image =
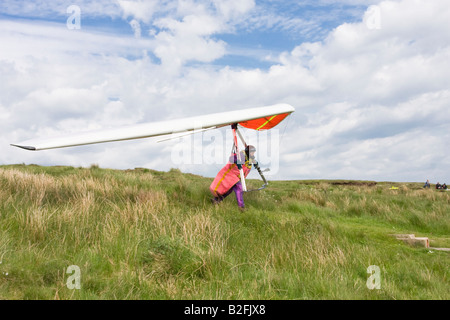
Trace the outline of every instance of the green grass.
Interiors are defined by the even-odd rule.
[[[449,252],[411,247],[389,235],[396,233],[408,233],[429,237],[432,247],[450,247],[450,193],[422,189],[420,183],[378,183],[347,181],[270,181],[269,187],[263,191],[244,194],[247,210],[240,213],[233,194],[218,206],[211,205],[208,187],[212,179],[183,173],[175,169],[165,172],[143,169],[121,171],[97,168],[50,167],[12,165],[0,167],[0,299],[442,299],[449,300]],[[380,269],[380,289],[369,290],[366,285],[369,265],[377,265]],[[70,265],[79,266],[81,289],[69,289],[67,283],[72,274],[66,272]],[[258,186],[260,181],[248,181],[250,185]],[[394,184],[399,190],[389,190]]]

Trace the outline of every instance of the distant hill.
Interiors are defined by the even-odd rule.
[[[241,213],[232,194],[219,206],[211,205],[208,187],[213,179],[184,173],[176,169],[164,172],[140,168],[132,170],[114,170],[101,168],[45,167],[30,165],[0,166],[0,299],[160,299],[275,299],[450,299],[448,287],[450,257],[448,252],[410,246],[390,235],[408,233],[429,238],[431,247],[450,247],[450,192],[421,189],[421,184],[360,181],[270,181],[266,190],[244,194],[247,211]],[[259,188],[261,181],[251,180],[247,183]]]

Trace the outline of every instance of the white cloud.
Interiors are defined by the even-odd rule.
[[[154,52],[157,57],[161,59],[163,65],[172,69],[178,70],[186,61],[193,61],[210,62],[225,55],[225,42],[218,40],[214,40],[209,37],[220,29],[213,17],[207,16],[196,16],[190,15],[185,17],[181,21],[170,19],[161,19],[156,23],[158,27],[168,31],[161,31],[155,36],[156,46]]]
[[[3,43],[8,44],[3,47],[0,53],[0,58],[4,61],[10,61],[16,64],[32,65],[33,59],[46,59],[54,62],[71,60],[75,63],[86,58],[86,55],[96,55],[101,54],[109,56],[114,55],[127,56],[129,57],[142,56],[142,50],[151,49],[153,45],[150,39],[136,39],[131,42],[129,37],[124,35],[120,36],[97,32],[90,32],[83,29],[77,30],[69,30],[66,26],[65,21],[61,23],[47,22],[23,21],[0,20],[1,36]]]
[[[128,0],[118,0],[118,3],[123,12],[124,18],[133,17],[133,20],[138,20],[148,24],[151,20],[155,12],[158,11],[158,8],[161,4],[159,0],[148,0],[144,1],[140,0],[136,1]]]
[[[246,14],[255,7],[255,0],[215,0],[214,4],[220,13],[227,22],[234,19],[239,19]]]

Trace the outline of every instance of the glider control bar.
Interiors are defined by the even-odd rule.
[[[248,192],[257,191],[265,189],[267,187],[268,183],[263,174],[263,172],[268,171],[269,171],[269,169],[261,170],[257,162],[254,166],[257,170],[261,177],[264,182],[263,186],[260,187],[260,188],[249,190],[246,191]]]

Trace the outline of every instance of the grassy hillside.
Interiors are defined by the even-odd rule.
[[[450,193],[422,189],[420,184],[369,183],[346,181],[273,181],[265,191],[245,194],[247,211],[239,212],[233,194],[218,206],[211,205],[208,187],[212,180],[174,170],[167,172],[139,169],[123,171],[97,168],[49,167],[16,165],[0,167],[0,299],[450,299],[449,286],[450,252],[411,247],[389,235],[395,233],[408,233],[429,237],[433,247],[450,247]],[[369,290],[366,284],[370,275],[366,271],[371,264],[379,267],[380,289]],[[81,289],[69,288],[77,272],[67,268],[73,265],[79,267]],[[260,186],[260,181],[248,181],[255,186]],[[389,190],[394,184],[399,190]]]

